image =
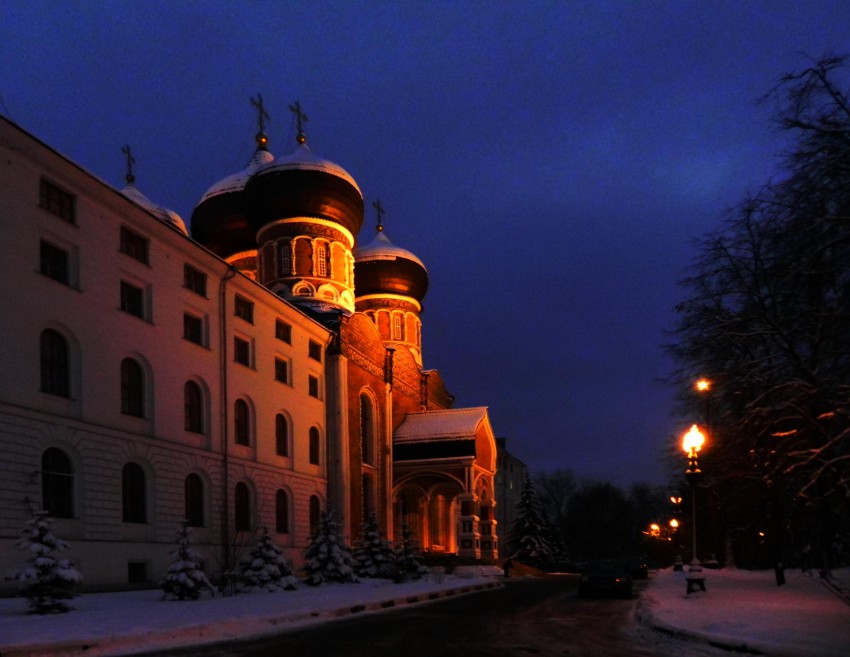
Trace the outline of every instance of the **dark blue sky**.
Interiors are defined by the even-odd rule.
[[[370,202],[382,199],[388,237],[424,260],[432,280],[423,315],[426,367],[439,369],[460,406],[488,405],[495,432],[535,471],[563,468],[620,484],[667,481],[660,453],[690,420],[673,416],[673,392],[659,381],[672,367],[660,349],[682,291],[677,286],[694,254],[693,241],[719,223],[724,211],[773,175],[784,141],[770,121],[771,106],[755,103],[781,76],[826,52],[846,52],[850,30],[850,3],[813,1],[727,2],[266,2],[49,2],[5,0],[0,4],[0,112],[108,182],[123,187],[122,145],[132,146],[139,190],[187,219],[208,186],[243,167],[253,152],[256,123],[248,98],[262,92],[270,115],[270,150],[277,156],[293,150],[295,127],[287,105],[299,99],[310,119],[306,132],[313,151],[345,167],[358,181],[370,210],[360,239],[372,239],[374,220]]]

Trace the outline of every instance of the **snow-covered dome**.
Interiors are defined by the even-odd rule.
[[[258,148],[255,152],[245,169],[224,178],[213,185],[207,190],[198,203],[200,204],[213,197],[224,194],[243,191],[250,177],[262,167],[275,160],[274,156],[267,150]]]
[[[377,234],[369,244],[355,248],[353,254],[355,258],[355,291],[357,297],[380,294],[391,294],[412,297],[421,303],[428,289],[428,274],[423,262],[412,252],[392,244],[380,225]]]
[[[185,223],[177,213],[171,210],[158,205],[153,202],[140,191],[135,186],[131,179],[121,191],[124,196],[155,216],[156,218],[178,230],[183,234],[188,236],[188,232]]]
[[[362,197],[362,192],[353,177],[343,168],[335,163],[315,155],[305,142],[299,144],[295,151],[287,155],[278,158],[260,168],[257,175],[263,175],[271,172],[297,170],[310,171],[318,171],[341,178],[355,188]]]
[[[372,242],[367,245],[355,248],[354,253],[356,262],[363,262],[375,260],[395,260],[399,258],[411,260],[418,264],[424,269],[424,263],[414,254],[408,250],[394,245],[388,238],[382,229],[376,235]]]
[[[246,185],[246,196],[252,212],[251,219],[253,228],[257,231],[268,223],[284,218],[306,217],[319,219],[336,223],[350,233],[352,238],[356,236],[363,222],[363,197],[360,189],[352,176],[339,165],[315,155],[307,145],[304,133],[298,133],[298,145],[294,151],[260,167]]]
[[[256,248],[256,230],[249,222],[245,188],[252,176],[263,166],[274,160],[274,156],[266,149],[267,139],[261,132],[257,137],[257,148],[245,168],[217,182],[208,189],[194,209],[191,222],[193,238],[218,255],[225,258],[236,253],[252,251]]]

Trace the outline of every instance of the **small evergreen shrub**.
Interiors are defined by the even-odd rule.
[[[67,550],[69,546],[65,541],[56,538],[52,533],[51,522],[46,511],[36,511],[21,531],[21,538],[16,542],[16,547],[30,555],[26,566],[8,574],[5,579],[17,581],[21,584],[20,594],[29,600],[28,613],[44,614],[53,613],[65,613],[74,608],[64,602],[76,596],[76,586],[82,582],[82,576],[69,559],[56,559],[53,552]]]
[[[165,576],[159,585],[163,591],[163,599],[176,600],[197,600],[205,590],[214,596],[214,590],[202,568],[202,561],[199,554],[191,547],[190,532],[188,521],[184,519],[177,533],[177,549],[171,552],[173,559]]]
[[[293,590],[297,588],[297,579],[289,562],[283,557],[280,549],[269,534],[268,529],[264,528],[263,533],[242,564],[242,585],[244,590],[249,591],[259,588],[263,588],[270,592],[277,590]]]

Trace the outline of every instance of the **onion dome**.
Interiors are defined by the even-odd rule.
[[[383,226],[379,223],[377,234],[370,244],[354,249],[355,265],[355,290],[357,298],[369,295],[398,295],[410,297],[421,303],[428,289],[428,276],[426,268],[420,259],[409,251],[392,244],[383,231]]]
[[[121,191],[122,195],[141,207],[162,222],[174,228],[183,234],[189,236],[184,222],[176,212],[158,205],[153,202],[134,186],[135,178],[133,171],[133,165],[136,161],[132,156],[130,146],[126,144],[122,149],[122,153],[125,155],[127,163],[127,172],[125,176],[126,185]]]
[[[191,225],[193,238],[221,257],[225,258],[233,254],[256,249],[255,231],[248,219],[245,188],[251,177],[262,167],[273,161],[274,157],[267,149],[267,140],[264,134],[260,132],[257,136],[257,149],[244,169],[221,180],[210,187],[203,196],[193,211]]]
[[[246,190],[251,210],[252,224],[255,232],[268,223],[281,219],[303,217],[316,218],[336,223],[348,232],[353,240],[362,225],[364,208],[362,193],[352,176],[339,165],[315,155],[306,143],[303,133],[299,133],[298,146],[295,151],[262,166],[248,183]]]

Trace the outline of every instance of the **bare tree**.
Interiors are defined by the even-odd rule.
[[[681,365],[676,378],[684,389],[699,373],[713,379],[713,449],[704,456],[727,511],[738,529],[756,536],[755,523],[770,532],[770,556],[778,562],[785,559],[789,549],[809,542],[819,545],[825,571],[829,568],[828,552],[840,528],[850,529],[850,260],[850,104],[842,85],[848,74],[843,58],[822,59],[798,73],[786,75],[766,98],[777,102],[777,123],[792,137],[792,147],[783,159],[782,176],[734,209],[719,230],[704,241],[692,275],[684,282],[688,297],[676,308],[680,319],[671,351]]]

